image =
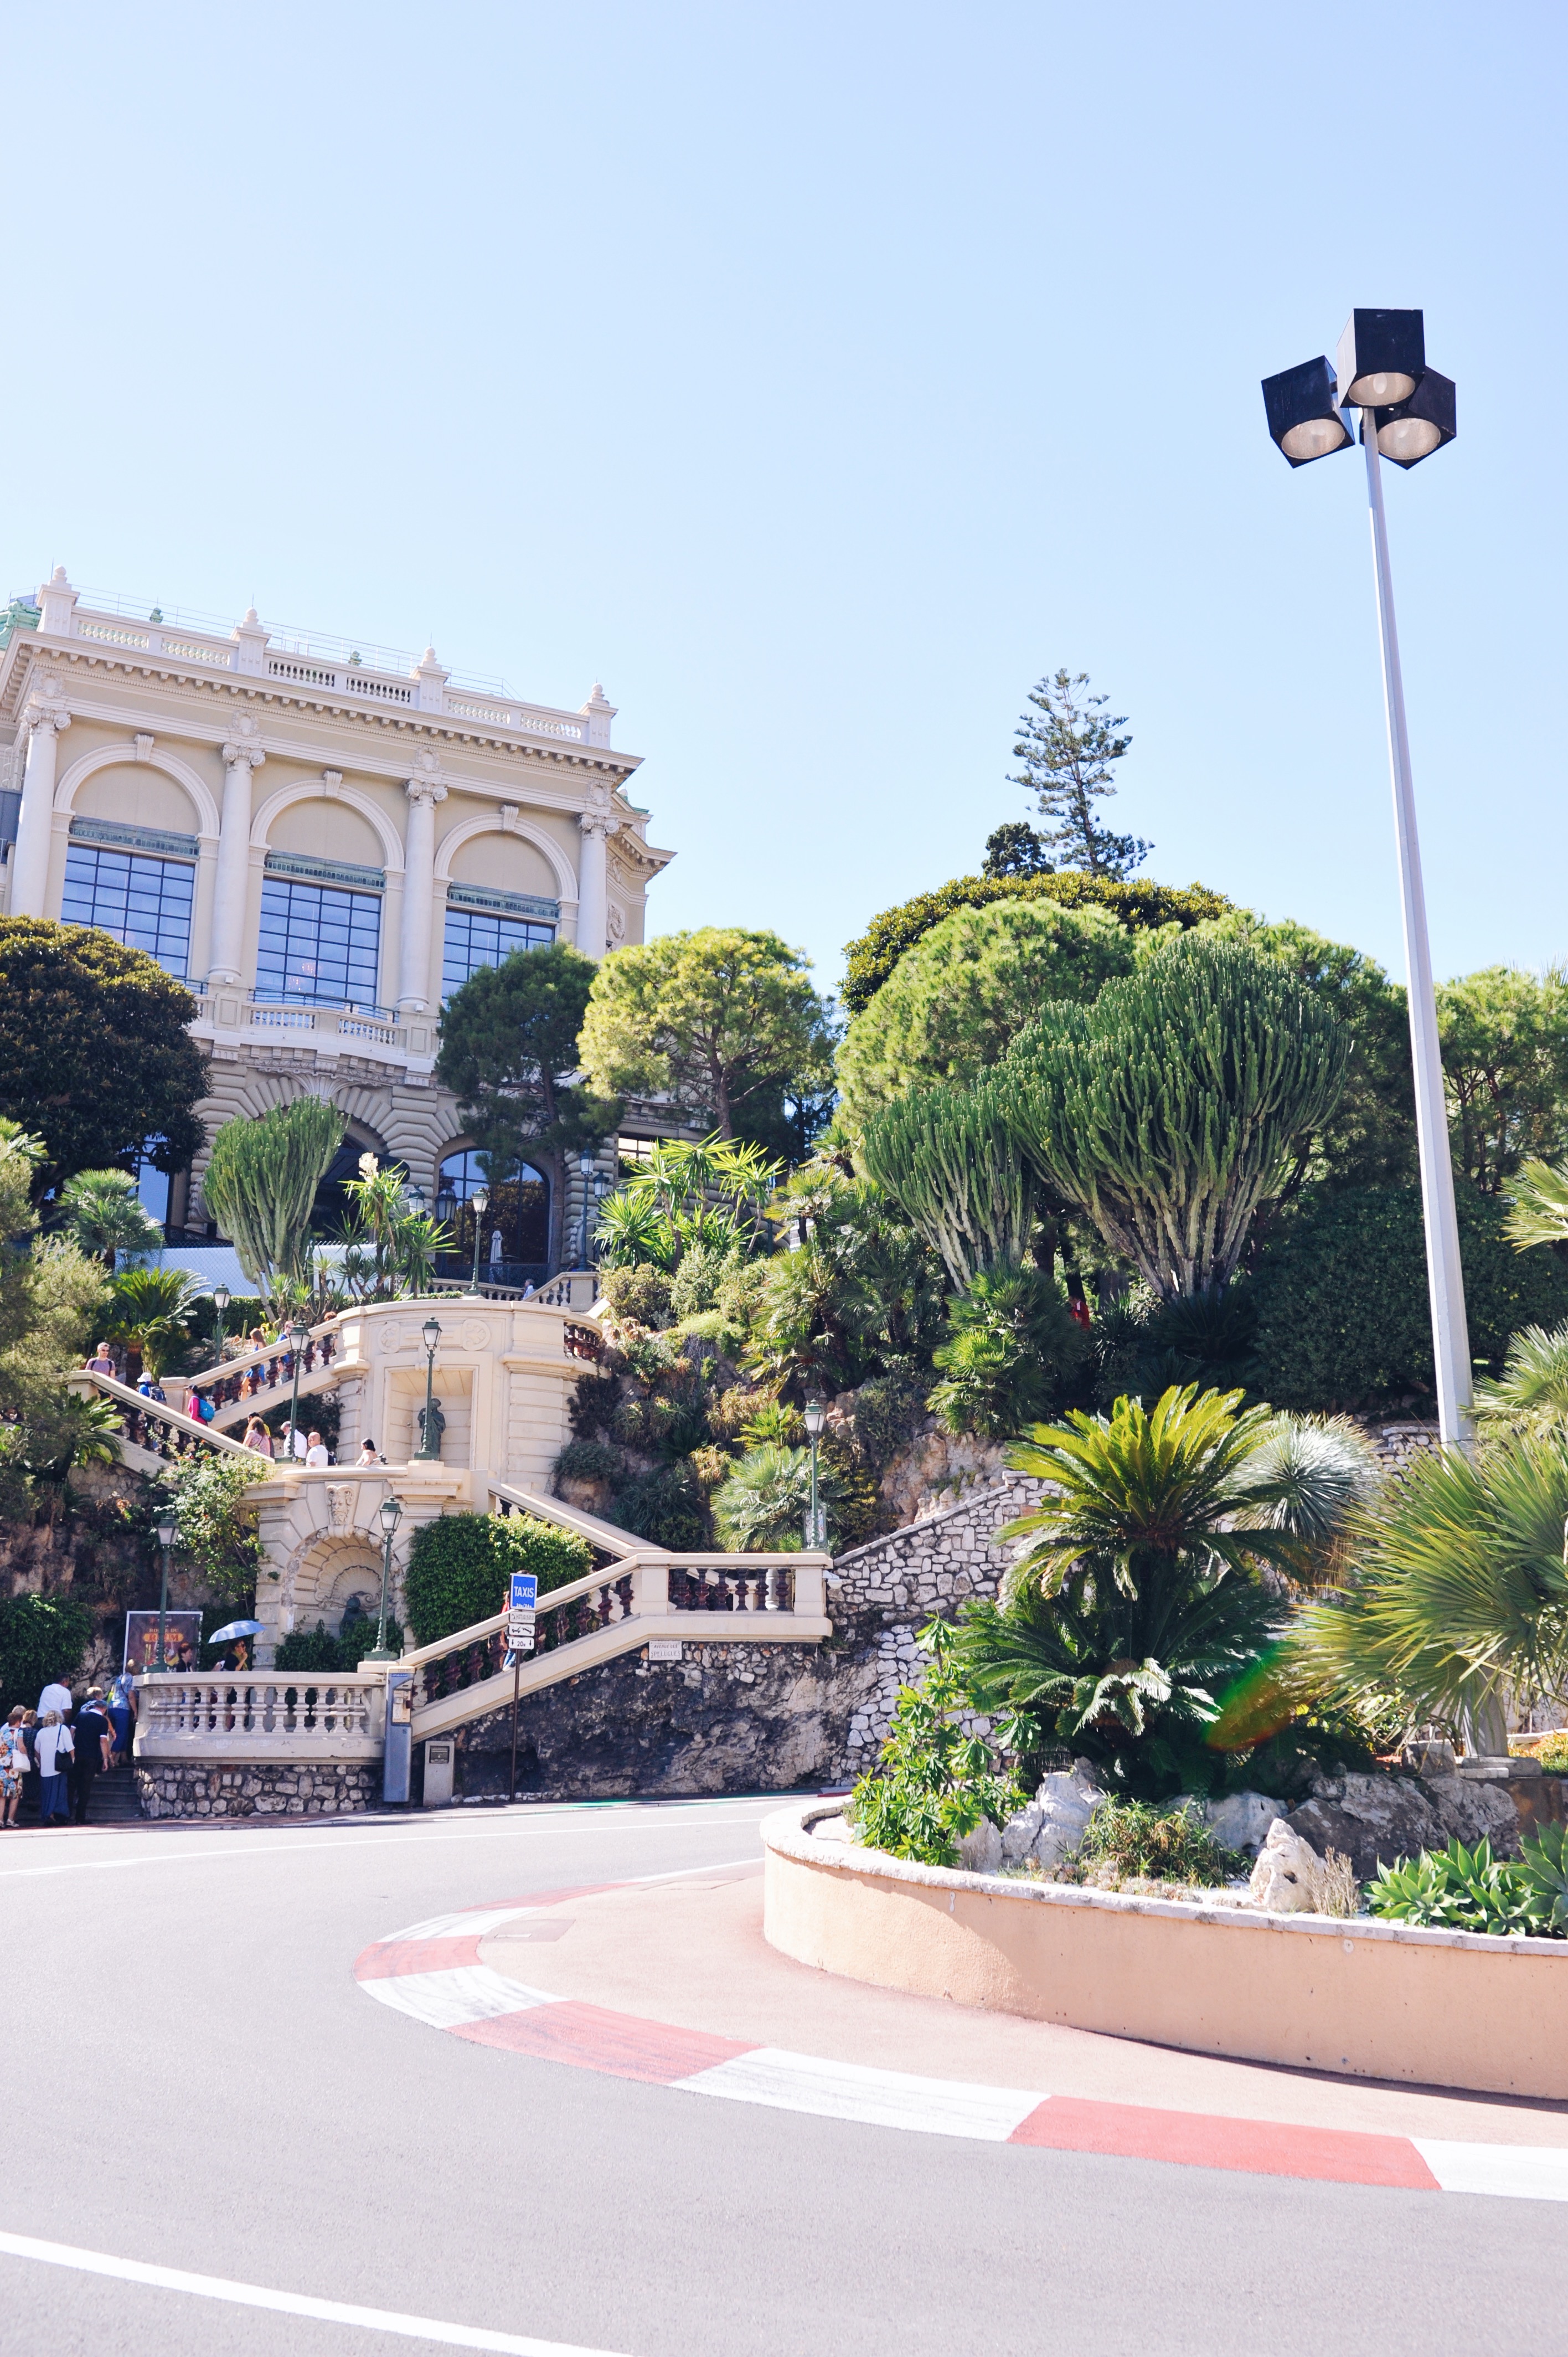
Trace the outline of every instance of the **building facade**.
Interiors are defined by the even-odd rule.
[[[648,845],[648,813],[628,798],[639,758],[611,748],[613,710],[597,683],[576,712],[537,705],[446,672],[429,647],[419,661],[263,627],[252,609],[229,631],[124,611],[125,601],[78,594],[60,567],[32,600],[13,600],[0,645],[0,830],[9,841],[0,905],[11,913],[98,926],[154,955],[199,998],[193,1033],[211,1064],[206,1129],[308,1092],[333,1100],[349,1125],[339,1180],[364,1150],[402,1164],[430,1201],[461,1204],[480,1180],[453,1100],[433,1075],[442,1001],[480,963],[560,939],[593,955],[643,938],[646,888],[672,855]],[[508,1191],[500,1261],[531,1266],[573,1259],[585,1182],[574,1168],[523,1173]],[[156,1207],[176,1231],[201,1232],[203,1154]]]

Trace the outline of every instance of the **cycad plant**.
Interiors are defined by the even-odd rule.
[[[344,1134],[343,1116],[333,1104],[315,1096],[303,1096],[255,1118],[239,1116],[223,1125],[215,1136],[203,1188],[207,1204],[233,1244],[247,1278],[270,1300],[280,1277],[294,1282],[304,1276],[310,1222],[317,1190],[337,1154]]]
[[[1039,1505],[1001,1534],[1030,1542],[1012,1567],[1002,1603],[972,1606],[961,1625],[961,1658],[978,1704],[1015,1713],[1014,1738],[1026,1752],[1064,1745],[1093,1760],[1108,1781],[1136,1797],[1157,1798],[1182,1789],[1211,1790],[1227,1779],[1227,1757],[1205,1740],[1219,1718],[1222,1692],[1255,1665],[1289,1618],[1289,1584],[1311,1580],[1331,1555],[1342,1520],[1369,1478],[1364,1459],[1326,1427],[1310,1448],[1291,1445],[1285,1422],[1262,1408],[1240,1412],[1240,1393],[1199,1392],[1172,1387],[1150,1411],[1135,1399],[1119,1398],[1108,1417],[1074,1413],[1059,1425],[1040,1426],[1009,1451],[1008,1463],[1048,1485]]]
[[[79,1171],[59,1190],[58,1200],[64,1218],[64,1229],[85,1254],[100,1258],[113,1271],[118,1253],[148,1254],[159,1251],[165,1241],[163,1231],[139,1200],[135,1178],[122,1169],[107,1168]]]
[[[1019,1037],[997,1074],[1023,1148],[1046,1185],[1086,1211],[1117,1257],[1134,1264],[1161,1299],[1216,1293],[1236,1272],[1257,1210],[1281,1188],[1305,1137],[1322,1126],[1342,1092],[1351,1039],[1319,996],[1301,985],[1280,963],[1244,944],[1190,932],[1152,952],[1131,975],[1109,983],[1090,1007],[1055,1003]]]
[[[201,1289],[199,1279],[187,1271],[172,1267],[157,1268],[138,1267],[124,1271],[115,1281],[104,1326],[111,1338],[126,1340],[140,1352],[145,1372],[156,1377],[162,1373],[189,1339],[188,1320]]]

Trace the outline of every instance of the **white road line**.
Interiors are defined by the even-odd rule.
[[[386,1944],[475,1935],[483,1936],[497,1926],[539,1910],[520,1905],[515,1907],[456,1912],[428,1919],[386,1936]]]
[[[1045,2098],[1040,2093],[939,2080],[761,2047],[672,2083],[684,2091],[880,2126],[997,2142],[1005,2141]]]
[[[365,1979],[358,1984],[365,1994],[435,2029],[447,2029],[564,2000],[503,1978],[487,1966],[473,1965]]]
[[[62,2244],[0,2232],[0,2255],[249,2308],[274,2311],[455,2347],[500,2352],[502,2357],[624,2357],[624,2352],[608,2352],[309,2297],[134,2261]]]
[[[1461,2192],[1560,2201],[1568,2201],[1568,2149],[1469,2143],[1414,2137],[1411,2140],[1444,2192]]]
[[[330,1836],[303,1835],[295,1840],[266,1841],[249,1836],[224,1838],[205,1848],[140,1853],[128,1857],[67,1859],[44,1867],[0,1869],[0,1880],[37,1878],[69,1873],[121,1870],[138,1866],[184,1865],[225,1860],[235,1857],[317,1851],[333,1846]],[[404,1846],[443,1842],[454,1846],[482,1841],[538,1839],[553,1827],[532,1819],[511,1826],[464,1827],[423,1834],[403,1831],[353,1838],[354,1851],[399,1843]],[[693,1822],[714,1824],[757,1822],[744,1811],[733,1810],[695,1820],[688,1815],[649,1815],[643,1830],[690,1830]],[[573,1834],[593,1828],[596,1818],[618,1833],[627,1831],[626,1813],[618,1811],[612,1819],[596,1811],[583,1813],[588,1823],[574,1822]]]

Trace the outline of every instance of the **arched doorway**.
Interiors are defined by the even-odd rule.
[[[504,1180],[489,1182],[481,1168],[481,1157],[471,1148],[456,1148],[442,1158],[439,1168],[436,1214],[454,1230],[455,1249],[438,1262],[442,1275],[461,1277],[472,1275],[476,1238],[473,1197],[482,1189],[488,1194],[487,1206],[479,1220],[478,1245],[481,1280],[514,1286],[541,1281],[550,1273],[550,1185],[547,1176],[529,1164],[521,1165]]]
[[[360,1179],[360,1157],[368,1153],[376,1155],[383,1168],[394,1168],[406,1177],[404,1166],[395,1157],[389,1157],[382,1141],[359,1123],[349,1122],[343,1142],[317,1188],[312,1211],[312,1232],[328,1241],[341,1238],[349,1221],[351,1199],[344,1192],[347,1182]]]

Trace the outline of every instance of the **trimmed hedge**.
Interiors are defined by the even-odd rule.
[[[87,1607],[72,1598],[25,1594],[0,1604],[0,1717],[17,1705],[35,1708],[43,1686],[57,1679],[70,1684],[79,1668],[95,1626],[95,1616]]]
[[[983,907],[999,899],[1045,898],[1066,907],[1099,906],[1133,930],[1151,929],[1175,921],[1187,928],[1226,915],[1235,904],[1197,883],[1176,888],[1148,881],[1115,881],[1079,871],[1065,871],[1032,877],[963,877],[875,917],[863,936],[846,945],[846,971],[840,998],[851,1016],[863,1010],[909,947],[934,925],[961,907]]]
[[[510,1575],[516,1570],[534,1573],[541,1595],[586,1575],[594,1566],[588,1542],[568,1530],[532,1516],[461,1513],[442,1516],[416,1531],[404,1585],[404,1605],[416,1646],[423,1646],[494,1616],[505,1608]]]
[[[1434,1383],[1420,1187],[1412,1183],[1338,1191],[1309,1190],[1263,1244],[1250,1289],[1257,1311],[1256,1387],[1277,1406],[1313,1412],[1376,1411],[1411,1401],[1428,1405]],[[1520,1253],[1502,1235],[1506,1205],[1459,1178],[1455,1183],[1471,1351],[1476,1363],[1498,1373],[1511,1335],[1526,1325],[1555,1326],[1568,1320],[1568,1265],[1548,1246]]]

